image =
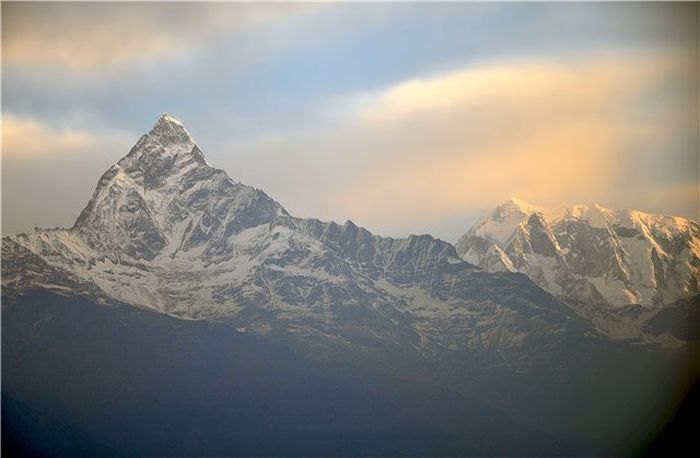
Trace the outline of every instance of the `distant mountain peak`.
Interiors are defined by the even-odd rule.
[[[490,271],[511,270],[511,265],[516,270],[527,275],[541,287],[564,300],[588,303],[595,302],[615,306],[634,304],[649,306],[663,306],[700,292],[700,224],[683,218],[650,214],[634,210],[612,210],[597,204],[554,208],[538,207],[512,197],[496,207],[492,213],[475,224],[456,244],[457,251],[463,259]]]
[[[507,218],[511,215],[528,215],[543,211],[543,209],[516,197],[511,197],[495,207],[493,214],[494,218],[499,219]]]
[[[525,209],[533,206],[529,203],[517,197],[511,196],[505,201],[500,205],[503,206],[509,206],[517,208],[521,208]]]

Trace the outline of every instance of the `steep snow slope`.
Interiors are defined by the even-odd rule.
[[[462,258],[490,271],[518,271],[524,273],[544,289],[569,302],[615,306],[635,304],[657,308],[700,293],[700,226],[697,222],[682,218],[655,215],[633,210],[614,211],[597,205],[549,209],[534,206],[516,199],[511,199],[498,206],[492,213],[475,224],[457,243],[456,248]]]
[[[72,228],[36,231],[3,239],[3,306],[31,289],[45,289],[68,296],[82,295],[106,304],[117,301],[182,318],[232,322],[240,330],[265,334],[283,332],[307,339],[330,341],[338,345],[371,347],[375,341],[428,353],[443,349],[518,349],[527,341],[554,339],[567,331],[581,334],[589,328],[565,306],[518,273],[488,273],[461,260],[452,245],[425,235],[396,239],[378,237],[348,221],[342,225],[294,217],[262,191],[231,180],[225,172],[210,166],[180,121],[164,114],[152,130],[100,178],[92,197]]]

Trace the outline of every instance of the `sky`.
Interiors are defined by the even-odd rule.
[[[544,207],[597,203],[614,209],[633,209],[699,219],[698,4],[608,3],[245,4],[211,3],[2,3],[2,234],[7,235],[42,227],[69,227],[89,199],[102,172],[124,155],[165,111],[183,121],[213,166],[226,170],[233,179],[260,188],[295,215],[342,222],[349,220],[388,237],[426,232],[453,242],[479,217],[510,196]]]

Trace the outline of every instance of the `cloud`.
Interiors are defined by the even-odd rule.
[[[684,215],[700,222],[700,184],[697,180],[693,182],[679,183],[660,187],[651,194],[646,208],[648,211],[671,216],[678,215]],[[642,191],[644,190],[630,190],[631,192]]]
[[[90,197],[101,174],[136,142],[138,135],[120,130],[92,130],[79,124],[54,125],[42,119],[25,117],[4,113],[2,117],[2,181],[2,234],[6,235],[28,230],[33,227],[70,227],[81,209]]]
[[[314,8],[301,5],[275,5],[198,3],[57,3],[46,2],[42,3],[3,3],[2,39],[3,64],[28,69],[46,68],[64,70],[76,74],[93,75],[106,72],[125,71],[136,66],[153,66],[165,60],[186,60],[211,44],[244,29],[255,30],[285,21],[293,20]]]
[[[95,149],[99,142],[93,134],[84,131],[68,128],[54,128],[38,120],[16,117],[10,114],[2,114],[2,146],[3,158],[13,157],[28,158],[45,155],[58,155],[68,153],[78,153],[85,152],[91,149]]]
[[[678,165],[697,154],[697,144],[691,140],[684,148],[674,148],[674,138],[694,138],[691,120],[698,116],[686,99],[671,103],[665,88],[693,74],[693,62],[676,56],[654,55],[625,56],[625,60],[604,55],[573,61],[536,59],[489,62],[427,78],[405,81],[380,90],[339,99],[328,105],[329,121],[313,129],[262,138],[233,148],[255,157],[255,166],[264,168],[266,177],[254,174],[239,166],[236,171],[245,178],[289,199],[290,210],[305,215],[319,215],[336,220],[349,217],[379,232],[398,235],[430,229],[429,222],[455,220],[460,215],[491,206],[512,195],[543,205],[555,205],[596,202],[645,210],[663,186],[653,180],[662,168],[670,176],[684,173]],[[684,214],[695,217],[697,206],[675,208]]]

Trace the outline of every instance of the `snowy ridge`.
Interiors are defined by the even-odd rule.
[[[634,210],[615,211],[597,205],[591,206],[580,205],[556,209],[547,209],[531,205],[516,199],[511,199],[498,206],[492,213],[475,224],[456,244],[457,251],[466,260],[490,271],[518,271],[527,275],[540,286],[555,295],[571,303],[595,303],[613,307],[634,304],[651,307],[660,307],[700,293],[700,224],[684,218],[655,215]]]

